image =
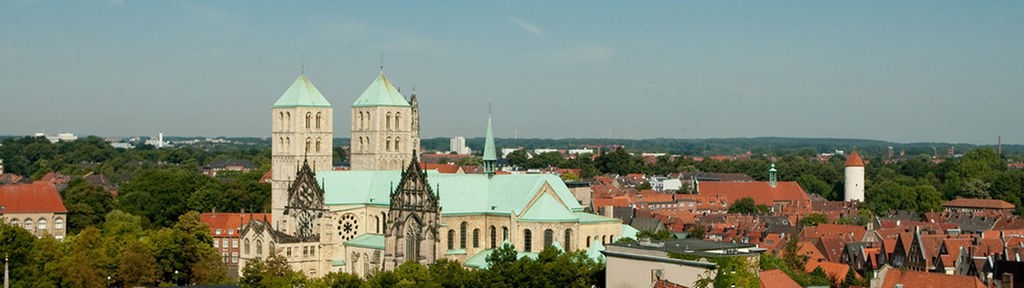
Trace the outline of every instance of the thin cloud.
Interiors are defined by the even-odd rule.
[[[611,48],[597,45],[580,45],[564,53],[561,58],[566,61],[577,62],[590,63],[610,60],[615,54]]]
[[[525,31],[541,38],[545,38],[545,32],[538,26],[515,17],[509,17],[509,20],[514,24],[521,29]]]

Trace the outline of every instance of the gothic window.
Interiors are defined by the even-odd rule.
[[[64,221],[63,219],[58,217],[58,218],[55,219],[54,224],[54,229],[64,229]]]
[[[307,129],[311,128],[312,113],[311,112],[307,112],[306,114],[305,121],[305,126]]]
[[[389,111],[386,116],[386,124],[385,126],[386,130],[391,130],[392,120],[392,115]]]
[[[532,252],[532,231],[528,229],[524,229],[524,251],[527,252]]]
[[[460,226],[460,244],[459,248],[464,249],[466,248],[467,237],[466,236],[468,223],[466,222],[462,222]]]
[[[380,231],[386,231],[386,226],[385,226],[387,217],[386,212],[381,212],[381,218],[380,216],[381,221],[379,225],[380,225]]]
[[[473,232],[473,248],[479,248],[479,238],[480,230],[478,229],[474,229]]]
[[[508,228],[504,226],[502,228],[503,237],[502,240],[508,240],[509,234]]]
[[[262,242],[261,240],[257,240],[256,243],[256,251],[257,255],[261,256],[263,255]]]
[[[544,232],[544,247],[547,247],[552,245],[553,243],[553,231],[550,229],[546,229]]]
[[[317,129],[321,128],[322,113],[320,112],[319,111],[316,115],[316,127]]]
[[[377,225],[375,225],[376,233],[382,233],[381,230],[382,225],[380,225],[381,218],[378,216],[374,216],[375,222],[376,220]]]
[[[570,229],[566,229],[564,235],[564,247],[567,251],[571,249],[571,238],[572,232]]]
[[[391,151],[391,139],[389,136],[386,140],[386,151]]]
[[[339,221],[339,230],[338,234],[343,241],[348,241],[355,237],[358,231],[358,219],[352,213],[343,215]]]
[[[454,250],[454,237],[455,231],[453,230],[448,230],[448,250]]]
[[[586,246],[589,248],[591,244],[591,236],[587,236],[586,241],[587,239],[586,244]]]
[[[305,145],[305,151],[306,153],[310,152],[312,141],[312,139],[307,137]]]
[[[321,145],[322,143],[321,138],[318,138],[316,141],[316,152],[320,152],[321,150]]]
[[[250,240],[246,239],[243,244],[243,249],[244,253],[248,255],[251,253],[250,246]],[[225,246],[227,246],[226,244]]]
[[[401,129],[400,125],[401,121],[400,120],[401,116],[400,116],[401,114],[396,112],[394,119],[394,128],[395,130],[399,130]]]
[[[490,247],[491,249],[495,249],[496,247],[496,237],[497,239],[496,227],[492,225],[491,227],[490,225]]]

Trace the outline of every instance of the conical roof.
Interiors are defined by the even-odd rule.
[[[356,101],[352,105],[352,107],[364,107],[387,106],[409,107],[410,105],[399,92],[385,76],[382,72],[366,89]]]
[[[491,116],[489,114],[488,118],[487,127],[485,138],[485,145],[482,160],[487,161],[497,161],[496,154],[496,150],[493,136]]]
[[[856,151],[853,151],[847,158],[845,165],[845,166],[850,167],[852,166],[861,167],[865,166],[864,162]]]
[[[333,107],[305,75],[300,75],[278,100],[273,104],[273,108],[302,107]]]

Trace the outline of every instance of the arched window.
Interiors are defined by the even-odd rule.
[[[30,231],[34,230],[34,224],[32,220],[27,218],[24,221],[24,227],[25,229]]]
[[[571,237],[572,233],[571,229],[566,229],[564,233],[564,249],[567,251],[571,250]]]
[[[507,227],[503,226],[502,229],[502,233],[503,237],[502,239],[503,241],[508,240],[509,235],[509,231]]]
[[[18,219],[11,219],[9,223],[11,223],[9,224],[16,227],[20,224]]]
[[[58,217],[58,218],[55,219],[54,224],[54,229],[64,229],[64,221],[63,219]]]
[[[274,242],[270,242],[268,243],[269,248],[268,253],[269,254],[271,255],[275,253],[275,246]]]
[[[366,112],[366,123],[365,121],[366,127],[363,129],[369,129],[370,127],[371,120],[371,116],[369,112]]]
[[[460,244],[459,248],[464,249],[465,249],[467,245],[466,244],[467,238],[466,236],[468,223],[466,222],[462,222],[460,226]]]
[[[601,243],[603,244],[607,244],[607,242],[606,235],[602,235],[602,238]]]
[[[386,140],[386,151],[391,151],[391,139],[389,136]]]
[[[400,138],[398,137],[396,137],[394,141],[394,147],[395,151],[400,152],[401,152],[399,144],[400,142]]]
[[[290,137],[285,137],[285,145],[286,149],[290,149]]]
[[[525,228],[524,233],[524,251],[527,252],[532,252],[532,234],[531,230]]]
[[[455,231],[453,230],[449,230],[448,233],[448,250],[454,250],[454,246],[455,236],[454,237]]]
[[[289,127],[290,127],[290,125],[286,123],[291,123],[290,120],[290,112],[285,112],[285,122],[286,128]]]
[[[479,238],[480,230],[478,229],[474,229],[473,232],[473,248],[479,248]]]
[[[47,222],[44,218],[40,218],[37,222],[37,226],[39,230],[43,230],[47,229]]]
[[[400,124],[401,124],[400,117],[401,119],[400,113],[396,112],[394,119],[394,128],[395,130],[399,130],[401,129]]]
[[[258,255],[262,256],[263,254],[262,245],[262,241],[261,240],[257,240],[256,243],[256,251],[257,255]]]
[[[246,239],[243,244],[244,253],[248,256],[251,252],[250,247],[250,240]],[[227,246],[226,244],[225,246]]]
[[[390,112],[388,112],[386,116],[386,121],[385,126],[386,130],[391,130],[392,117],[392,113]]]
[[[306,129],[311,128],[312,114],[311,112],[307,112],[306,114],[305,121],[305,127],[308,128]]]
[[[495,249],[496,247],[496,240],[497,236],[496,227],[492,225],[491,227],[490,225],[490,247],[491,249]]]
[[[316,151],[319,152],[321,151],[321,145],[322,143],[321,138],[318,138],[316,141]]]
[[[586,246],[589,248],[591,245],[591,236],[587,236],[586,241]]]
[[[279,112],[279,116],[278,127],[279,128],[283,127],[285,124],[284,114],[283,112]]]
[[[305,152],[307,153],[311,151],[312,140],[311,138],[307,138],[305,144]]]
[[[551,229],[546,229],[544,232],[544,248],[551,246],[553,243],[553,230]]]
[[[320,112],[319,111],[316,115],[316,127],[317,129],[321,128],[322,113]]]

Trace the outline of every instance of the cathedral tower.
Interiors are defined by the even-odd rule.
[[[419,147],[417,109],[405,99],[386,77],[382,72],[352,105],[351,138],[350,150],[352,170],[399,170],[412,161],[412,150],[418,153]]]
[[[283,225],[287,220],[283,217],[285,206],[288,201],[288,190],[304,161],[308,160],[311,171],[331,170],[332,165],[333,129],[333,110],[332,106],[305,75],[301,75],[272,106],[272,215],[273,227],[287,233],[292,233],[296,231],[288,231],[291,225]]]
[[[414,152],[410,152],[412,160],[403,172],[398,187],[390,194],[390,208],[388,213],[387,226],[384,232],[385,240],[384,269],[389,271],[408,261],[413,261],[424,265],[434,263],[438,257],[440,218],[440,210],[439,197],[430,186],[427,180],[427,172],[420,169],[420,164]]]
[[[845,176],[844,185],[844,201],[855,201],[864,202],[865,200],[864,186],[865,178],[865,165],[861,158],[856,151],[853,151],[847,159],[844,172]]]

